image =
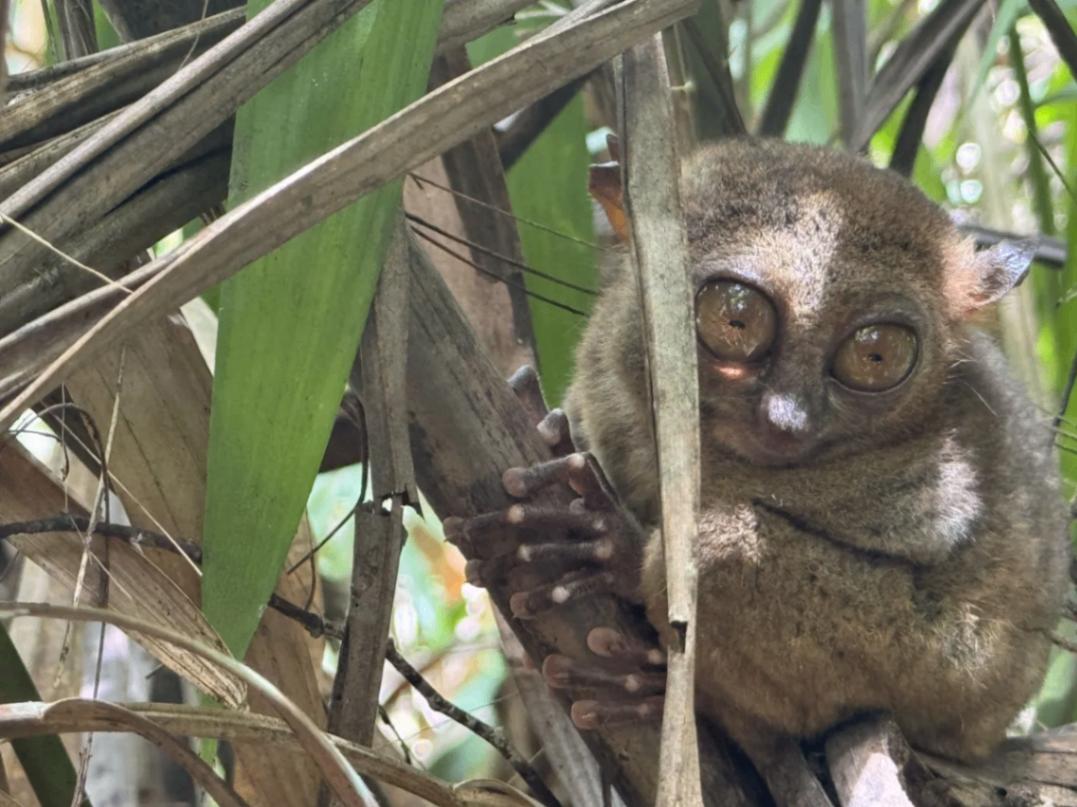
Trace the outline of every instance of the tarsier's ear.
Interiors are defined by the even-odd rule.
[[[986,250],[980,251],[976,256],[981,281],[980,290],[981,305],[996,301],[1022,282],[1029,272],[1035,253],[1035,243],[1027,241],[1004,241]]]
[[[992,247],[976,253],[974,257],[975,276],[966,307],[967,313],[996,301],[1022,282],[1028,273],[1035,254],[1035,244],[1030,241],[1021,241],[1009,242],[1004,241]]]
[[[594,199],[600,203],[614,231],[620,240],[627,242],[629,238],[627,219],[624,210],[620,167],[619,162],[620,156],[619,141],[615,135],[609,134],[607,138],[607,146],[614,161],[608,163],[592,165],[589,172],[589,190]]]

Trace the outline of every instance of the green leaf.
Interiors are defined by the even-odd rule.
[[[1019,87],[1018,106],[1026,127],[1026,148],[1029,159],[1028,173],[1032,186],[1032,201],[1042,235],[1054,235],[1056,231],[1049,179],[1042,154],[1039,149],[1040,137],[1036,119],[1034,103],[1030,90],[1024,55],[1016,26],[1011,26],[1007,35],[1010,46],[1011,64]]]
[[[244,270],[222,287],[210,439],[204,537],[203,605],[206,615],[236,656],[242,657],[279,574],[316,475],[360,337],[400,201],[402,184],[399,180],[366,197]],[[234,205],[322,153],[380,121],[421,95],[426,86],[443,0],[377,0],[241,109],[236,122],[230,203]],[[248,11],[253,14],[267,3],[257,0]]]
[[[1054,309],[1051,316],[1045,319],[1045,331],[1050,330],[1049,336],[1041,335],[1041,344],[1049,342],[1054,346],[1050,356],[1055,360],[1053,366],[1047,363],[1041,353],[1041,366],[1055,376],[1055,389],[1061,391],[1077,350],[1077,301],[1064,304]],[[1032,277],[1037,300],[1050,301],[1052,306],[1077,288],[1077,199],[1069,197],[1067,201],[1067,220],[1065,234],[1067,246],[1067,261],[1061,273],[1054,271],[1034,271]],[[1073,188],[1077,179],[1077,118],[1071,106],[1066,137],[1066,163],[1069,167],[1068,185]],[[1077,485],[1077,454],[1067,451],[1061,453],[1063,476],[1069,492]],[[1069,423],[1063,424],[1063,429],[1071,433],[1075,431],[1071,424],[1077,407],[1075,394],[1070,400],[1066,413]],[[1073,440],[1062,440],[1072,448]]]
[[[99,2],[93,4],[95,28],[98,46],[101,51],[110,49],[122,44],[118,34],[105,14]]]
[[[528,265],[578,285],[593,289],[597,287],[593,242],[593,210],[587,191],[589,156],[586,141],[588,128],[581,96],[567,106],[510,171],[507,179],[514,211],[519,219],[518,225],[523,249]],[[574,364],[574,351],[586,318],[532,297],[530,305],[537,343],[539,371],[545,396],[551,407],[559,404],[570,381]],[[584,312],[589,312],[593,296],[529,274],[525,281],[529,290]],[[531,226],[527,222],[538,222],[551,230]]]
[[[41,807],[71,807],[77,782],[77,773],[60,739],[53,734],[12,740],[11,744]],[[0,704],[41,701],[40,696],[4,626],[0,624]],[[90,807],[90,799],[84,797],[82,805]]]

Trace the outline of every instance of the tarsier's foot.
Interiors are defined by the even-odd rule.
[[[467,580],[482,587],[523,569],[531,582],[511,596],[509,605],[515,618],[530,618],[553,607],[588,596],[611,593],[631,601],[637,597],[643,541],[641,527],[621,505],[596,460],[588,453],[575,450],[564,411],[547,411],[533,370],[524,367],[509,382],[556,458],[528,468],[511,468],[503,474],[504,489],[514,498],[526,500],[551,485],[566,484],[579,496],[567,508],[520,503],[505,510],[465,519],[449,518],[443,523],[447,539],[459,546],[468,559]],[[597,699],[577,700],[572,707],[573,721],[583,729],[660,718],[665,684],[665,652],[656,646],[646,646],[609,628],[596,628],[588,635],[588,645],[597,657],[582,663],[557,654],[546,658],[542,674],[551,687],[594,691]]]
[[[666,685],[665,652],[657,646],[645,645],[610,628],[595,628],[588,634],[587,645],[600,659],[580,663],[562,655],[552,655],[546,658],[542,670],[543,678],[551,687],[577,690],[594,689],[599,698],[574,700],[571,710],[572,721],[581,729],[591,729],[656,720],[661,717],[664,701],[663,693]]]

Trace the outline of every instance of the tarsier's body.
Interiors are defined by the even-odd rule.
[[[1066,579],[1065,528],[1050,433],[986,338],[962,321],[970,309],[1005,289],[981,288],[975,255],[945,214],[902,178],[848,157],[819,149],[743,141],[700,152],[686,167],[684,197],[695,292],[716,279],[740,280],[769,296],[777,313],[776,335],[767,355],[743,368],[717,360],[702,341],[699,348],[702,451],[697,688],[703,708],[744,744],[777,733],[809,737],[866,708],[889,709],[915,746],[964,759],[988,753],[1041,681]],[[628,507],[646,524],[655,524],[659,505],[637,293],[631,272],[625,270],[599,300],[577,355],[578,373],[565,405],[583,445],[594,453]],[[854,392],[830,373],[836,347],[861,325],[878,322],[903,324],[917,333],[918,350],[910,375],[887,392]],[[665,608],[660,538],[652,535],[643,570],[643,591],[653,623],[662,626]]]
[[[703,149],[684,168],[683,191],[699,337],[702,469],[696,683],[700,706],[759,762],[779,738],[815,736],[846,718],[873,709],[889,710],[914,746],[966,760],[988,754],[1040,682],[1064,592],[1069,556],[1050,431],[1006,369],[998,350],[965,321],[970,312],[1005,293],[1027,269],[1028,257],[1006,247],[977,255],[943,212],[904,179],[853,158],[816,148],[743,140]],[[665,628],[664,572],[658,524],[659,498],[638,294],[627,268],[603,290],[577,354],[577,374],[565,404],[578,446],[593,452],[622,501],[642,525],[636,550],[623,553],[643,566],[637,594],[661,635]]]

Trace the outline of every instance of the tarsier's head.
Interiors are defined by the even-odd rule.
[[[698,342],[702,437],[705,453],[715,451],[763,466],[801,465],[900,438],[925,424],[960,353],[962,324],[970,313],[1003,295],[1026,274],[1029,251],[1007,244],[977,253],[942,210],[902,177],[836,151],[772,141],[735,140],[704,148],[684,163],[682,195],[687,225]],[[607,191],[605,205],[613,220],[617,214]]]

